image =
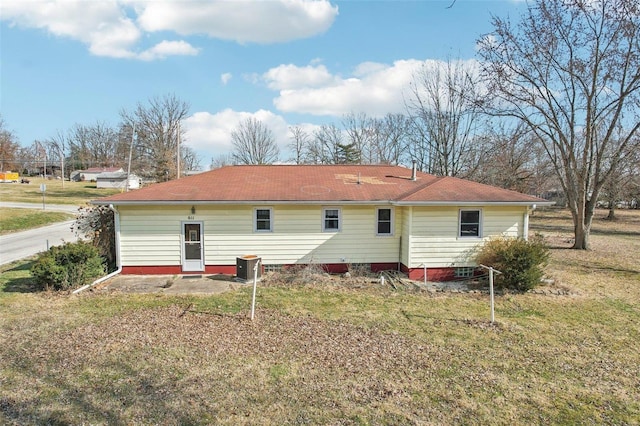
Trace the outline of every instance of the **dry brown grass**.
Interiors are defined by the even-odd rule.
[[[91,294],[70,298],[64,295],[26,293],[29,284],[22,271],[5,271],[0,283],[0,423],[19,424],[417,424],[639,424],[640,416],[640,273],[636,260],[640,254],[636,235],[640,230],[640,212],[630,212],[617,223],[599,223],[592,252],[577,252],[563,248],[553,248],[549,273],[559,281],[556,285],[570,287],[572,295],[508,294],[496,298],[496,325],[489,324],[487,295],[451,293],[429,294],[366,288],[323,287],[316,284],[260,287],[256,321],[248,320],[250,289],[207,297],[190,296]],[[531,223],[553,241],[571,237],[566,212],[537,212]]]
[[[640,210],[620,210],[616,212],[618,219],[613,221],[605,219],[608,210],[598,210],[593,221],[591,240],[592,249],[587,251],[570,250],[573,240],[572,222],[568,211],[563,210],[538,211],[532,221],[532,231],[542,233],[552,248],[552,264],[551,275],[560,284],[573,287],[580,293],[585,295],[623,298],[627,300],[640,301],[640,286],[634,285],[640,276]],[[623,285],[626,281],[630,285]]]
[[[120,190],[112,189],[97,189],[95,183],[87,182],[73,182],[65,181],[64,183],[58,179],[45,179],[37,177],[29,177],[30,184],[0,184],[0,200],[5,201],[33,203],[43,203],[43,197],[40,188],[41,184],[46,184],[45,199],[45,203],[50,204],[65,204],[82,206],[91,200],[114,194],[120,192]]]

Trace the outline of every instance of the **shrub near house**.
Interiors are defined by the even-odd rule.
[[[476,257],[476,263],[493,267],[502,273],[495,276],[495,284],[497,288],[525,291],[532,289],[540,283],[544,275],[544,267],[547,263],[550,253],[541,236],[537,235],[528,241],[521,239],[506,238],[502,237],[490,239],[480,249]]]
[[[32,267],[31,272],[37,284],[46,290],[65,290],[87,284],[105,273],[105,267],[96,247],[84,242],[68,243],[61,246],[55,246],[40,255]]]

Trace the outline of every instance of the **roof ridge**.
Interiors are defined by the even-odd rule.
[[[413,188],[409,190],[404,192],[394,199],[394,201],[401,201],[406,198],[430,186],[431,186],[440,181],[445,177],[441,176],[436,176],[429,174],[425,174],[425,177],[433,177],[434,179],[424,183],[420,184],[417,188]]]
[[[465,179],[454,176],[442,176],[445,177],[470,184],[480,185],[487,188],[498,189],[509,192],[519,195],[523,195],[538,198],[538,197],[526,193],[511,189],[497,186],[469,179]]]

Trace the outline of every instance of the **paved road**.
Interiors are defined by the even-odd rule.
[[[4,236],[0,236],[0,265],[2,265],[18,260],[32,256],[40,252],[48,250],[49,247],[62,244],[65,242],[74,242],[79,240],[71,230],[71,225],[75,221],[71,220],[55,224],[26,231],[9,234]],[[25,203],[0,202],[0,208],[25,208],[42,209],[42,205]],[[56,211],[63,211],[73,213],[77,213],[78,206],[66,205],[46,205],[45,210]]]

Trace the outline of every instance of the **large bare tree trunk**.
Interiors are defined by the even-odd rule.
[[[492,115],[518,119],[525,123],[540,141],[551,161],[567,198],[574,222],[575,240],[574,249],[587,249],[595,205],[603,186],[621,166],[626,154],[639,147],[640,121],[640,56],[637,51],[640,41],[640,4],[627,0],[538,0],[530,5],[518,24],[514,25],[508,20],[493,18],[494,30],[491,36],[479,41],[483,72],[493,98],[486,101]]]

